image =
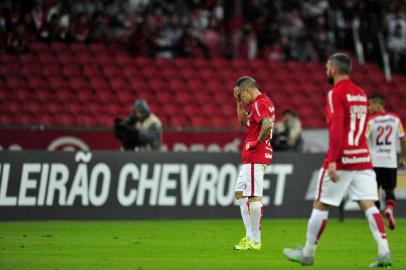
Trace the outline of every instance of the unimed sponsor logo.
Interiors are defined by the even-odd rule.
[[[0,206],[91,206],[100,207],[105,205],[110,200],[114,200],[124,207],[138,206],[228,206],[234,203],[234,188],[240,169],[239,165],[228,163],[213,164],[209,163],[135,163],[127,162],[114,169],[109,164],[104,162],[92,163],[92,153],[77,152],[74,157],[75,163],[53,162],[38,163],[34,162],[17,164],[13,166],[6,162],[0,164]],[[293,173],[293,164],[276,164],[268,167],[265,173],[263,204],[268,205],[272,197],[274,206],[283,204],[287,176]],[[274,194],[270,194],[270,184],[275,185]],[[272,175],[276,176],[274,183],[268,177]],[[11,175],[17,176],[12,179]]]

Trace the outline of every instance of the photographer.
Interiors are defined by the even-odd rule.
[[[275,124],[273,140],[272,139],[273,146],[276,151],[302,151],[303,142],[301,134],[302,131],[301,122],[296,113],[289,109],[283,111],[281,122],[280,121]]]
[[[114,121],[114,132],[116,137],[122,142],[124,150],[148,151],[151,150],[159,150],[162,139],[162,126],[161,122],[157,116],[150,112],[147,102],[142,99],[137,99],[134,103],[131,114],[127,120],[122,118],[116,117]]]

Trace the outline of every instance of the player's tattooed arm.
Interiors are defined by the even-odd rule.
[[[265,138],[265,137],[271,133],[273,126],[271,119],[268,117],[261,119],[261,122],[262,125],[260,133],[258,140],[260,142],[262,142]]]

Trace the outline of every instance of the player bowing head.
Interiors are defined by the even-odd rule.
[[[260,93],[257,87],[257,84],[255,80],[251,77],[247,76],[244,76],[237,80],[235,90],[239,94],[237,94],[240,100],[241,101],[246,105],[252,103],[255,99],[258,93]]]
[[[237,80],[234,90],[234,94],[236,105],[236,111],[239,122],[246,127],[246,133],[243,145],[241,158],[242,164],[235,188],[235,197],[240,207],[241,214],[245,229],[246,234],[234,248],[236,250],[261,250],[261,229],[262,209],[263,179],[266,168],[271,164],[272,158],[272,147],[271,143],[273,126],[275,117],[275,109],[273,103],[269,97],[259,91],[255,80],[247,75]],[[250,104],[250,112],[245,112],[243,104]]]

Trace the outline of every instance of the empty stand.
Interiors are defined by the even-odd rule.
[[[34,43],[30,54],[20,56],[0,54],[0,88],[1,108],[0,125],[19,124],[24,125],[71,126],[111,126],[115,116],[125,117],[129,114],[133,101],[137,98],[145,98],[149,103],[151,108],[161,119],[165,126],[180,127],[210,127],[219,128],[240,126],[235,114],[233,88],[236,80],[243,75],[250,75],[256,79],[261,90],[267,93],[275,103],[278,116],[286,107],[295,110],[301,119],[305,128],[316,128],[325,127],[324,107],[326,94],[330,87],[327,82],[323,63],[273,62],[258,59],[253,61],[216,59],[153,59],[142,57],[135,57],[127,53],[125,49],[116,44],[74,44],[54,43],[49,45],[42,43]],[[381,70],[374,64],[361,65],[354,65],[353,79],[369,93],[381,93],[386,95],[388,108],[397,112],[405,119],[406,111],[403,105],[406,101],[406,95],[404,88],[406,80],[405,76],[395,75],[393,83],[387,83]]]

